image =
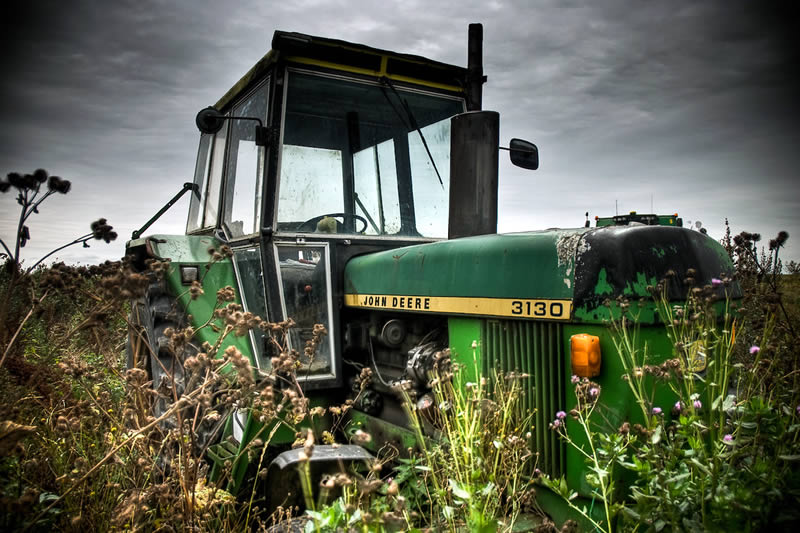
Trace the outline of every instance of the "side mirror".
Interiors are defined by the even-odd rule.
[[[529,142],[521,139],[514,138],[510,141],[509,148],[511,162],[516,166],[526,169],[533,170],[538,169],[539,165],[538,149],[535,144]]]
[[[196,125],[201,132],[207,134],[215,134],[222,128],[225,117],[217,110],[212,105],[199,111],[196,117]]]
[[[255,142],[257,146],[268,146],[271,140],[270,130],[262,124],[261,119],[253,117],[225,116],[212,106],[210,106],[201,110],[196,116],[196,124],[201,133],[208,134],[214,134],[221,130],[224,121],[233,119],[253,121],[257,123],[255,130]]]

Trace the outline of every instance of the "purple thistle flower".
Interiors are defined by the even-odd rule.
[[[595,387],[592,387],[589,391],[589,393],[592,398],[596,398],[599,394],[599,388]]]
[[[558,411],[556,414],[556,418],[560,420],[562,420],[566,418],[566,412],[562,411]]]
[[[576,384],[580,382],[580,378],[576,375],[572,375],[571,379],[571,383],[574,384]]]
[[[561,426],[562,423],[561,420],[557,419],[552,422],[551,427],[554,429],[556,429]]]
[[[726,443],[731,443],[733,440],[733,436],[730,434],[726,434],[725,436],[724,434],[723,441]]]
[[[652,410],[652,414],[655,415],[659,415],[662,413],[662,409],[659,407],[653,407]]]
[[[700,400],[694,400],[693,405],[695,409],[700,409],[702,408],[702,404]]]
[[[749,352],[752,355],[758,354],[760,351],[760,347],[756,345],[754,345],[750,347]]]
[[[711,282],[712,286],[712,287],[716,288],[722,285],[722,281],[720,279],[716,278],[712,278]]]
[[[680,400],[679,402],[676,402],[673,408],[673,410],[680,414],[682,407]]]
[[[800,414],[800,406],[799,404],[796,408],[796,411],[799,416]]]

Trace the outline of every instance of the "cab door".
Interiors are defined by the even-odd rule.
[[[268,286],[264,277],[262,246],[259,238],[265,196],[264,187],[269,148],[256,145],[254,121],[231,118],[229,122],[223,174],[218,235],[227,241],[233,252],[233,264],[239,288],[239,293],[244,309],[266,320],[272,319],[266,304]],[[268,108],[271,89],[271,76],[267,76],[258,85],[235,104],[230,111],[230,116],[257,118],[269,124]],[[256,366],[263,371],[268,372],[270,365],[263,332],[257,329],[249,333],[255,357]]]

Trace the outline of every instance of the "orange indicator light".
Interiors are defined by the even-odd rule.
[[[571,357],[571,363],[572,373],[577,376],[590,378],[599,375],[602,360],[601,356],[600,341],[598,336],[586,334],[577,334],[570,337]]]

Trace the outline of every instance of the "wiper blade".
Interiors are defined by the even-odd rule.
[[[417,131],[442,188],[444,188],[444,184],[426,140],[411,109],[406,100],[402,98],[390,79],[383,75],[380,79],[381,83],[389,87],[395,95],[398,100],[401,104],[409,123],[407,124],[400,113],[391,101],[385,91],[383,93],[387,100],[399,116],[406,127]]]

